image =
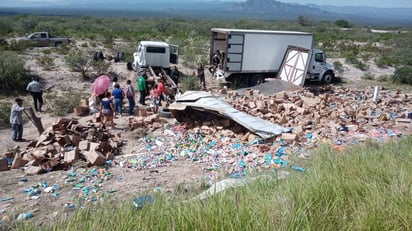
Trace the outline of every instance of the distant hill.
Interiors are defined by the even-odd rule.
[[[89,8],[90,0],[87,4],[79,0],[78,4],[67,6],[60,6],[48,7],[42,6],[36,7],[14,8],[0,8],[0,14],[17,14],[15,13],[58,15],[85,15],[105,17],[131,17],[135,18],[158,17],[171,17],[213,19],[252,19],[275,20],[295,20],[300,16],[308,16],[317,21],[327,20],[334,21],[341,19],[345,19],[352,23],[359,24],[373,25],[412,26],[412,8],[380,8],[361,6],[354,7],[348,6],[324,6],[311,4],[307,5],[283,3],[275,0],[248,0],[244,2],[216,1],[197,1],[177,0],[172,3],[162,2],[155,0],[143,4],[136,1],[130,1],[126,3],[118,4],[113,4],[113,0],[100,0],[98,4],[94,4],[93,8]]]

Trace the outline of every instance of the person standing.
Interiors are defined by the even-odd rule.
[[[39,81],[39,78],[37,77],[33,77],[32,81],[28,84],[26,90],[30,91],[33,98],[35,109],[37,111],[42,111],[43,100],[42,93],[43,95],[42,87]]]
[[[121,88],[120,90],[120,85],[117,83],[116,83],[112,92],[114,100],[114,108],[115,112],[117,112],[119,116],[122,116],[122,109],[123,99],[125,95],[124,91]]]
[[[102,98],[100,106],[100,111],[103,117],[102,123],[104,128],[106,128],[106,123],[109,122],[110,122],[111,126],[111,128],[114,128],[114,124],[113,117],[115,116],[115,112],[114,107],[113,100],[111,97],[111,93],[108,91],[106,91],[104,97],[105,98]]]
[[[176,85],[177,87],[179,80],[179,72],[176,66],[172,66],[170,74],[170,76],[173,81]]]
[[[164,101],[164,97],[165,87],[163,81],[163,79],[161,78],[158,83],[157,88],[157,93],[159,98],[158,103],[159,106],[161,106],[161,103],[163,99]]]
[[[145,77],[144,78],[143,73],[141,76],[140,74],[137,80],[137,83],[138,89],[140,93],[139,103],[142,105],[146,105],[145,101],[147,90],[147,85]]]
[[[159,96],[157,90],[158,89],[156,85],[153,85],[150,90],[150,98],[151,98],[154,111],[154,113],[157,113],[158,111],[158,106],[159,102],[158,104]]]
[[[202,91],[203,90],[206,90],[206,86],[205,77],[203,65],[202,63],[198,63],[197,74],[197,76],[199,79],[201,87],[203,87]]]
[[[131,80],[127,80],[126,85],[126,96],[128,100],[129,104],[129,109],[128,111],[129,115],[133,115],[135,106],[135,91],[131,83]]]
[[[23,141],[22,137],[23,133],[23,123],[22,114],[25,109],[22,104],[23,104],[23,100],[21,98],[17,98],[16,97],[15,102],[12,106],[11,110],[10,119],[11,126],[13,131],[12,138],[13,141]]]

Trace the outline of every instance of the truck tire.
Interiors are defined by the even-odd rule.
[[[253,79],[254,85],[259,85],[263,83],[264,83],[264,77],[261,75],[256,75],[258,76],[254,76],[254,81]]]
[[[59,47],[58,48],[62,46],[62,42],[56,42],[55,45],[55,47]]]
[[[322,83],[325,84],[329,84],[333,82],[334,76],[333,72],[329,71],[328,71],[323,75],[322,79]]]
[[[133,70],[132,63],[133,62],[127,62],[127,70],[132,71]]]
[[[173,115],[168,108],[162,107],[160,107],[158,113],[160,117],[169,118],[171,118]]]
[[[103,60],[104,58],[103,54],[100,50],[99,52],[95,52],[93,55],[93,59],[94,61]]]
[[[124,60],[124,53],[122,52],[117,52],[114,60],[116,61],[114,62],[119,62],[123,60]]]

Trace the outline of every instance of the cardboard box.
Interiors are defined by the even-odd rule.
[[[6,158],[1,158],[0,156],[0,171],[7,171],[8,169],[8,163]]]
[[[81,99],[80,102],[79,106],[82,107],[89,107],[89,103],[88,99]]]
[[[83,116],[88,114],[89,112],[89,107],[79,106],[78,107],[74,107],[74,113],[78,116]]]

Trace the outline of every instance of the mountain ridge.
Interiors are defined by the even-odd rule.
[[[214,19],[251,19],[274,20],[295,20],[300,16],[306,16],[311,18],[316,21],[333,21],[344,19],[352,23],[359,24],[402,26],[412,26],[412,8],[401,8],[397,7],[391,8],[339,6],[290,3],[285,3],[275,0],[248,0],[243,2],[225,1],[176,1],[172,4],[162,3],[154,1],[144,4],[132,1],[125,4],[113,4],[113,0],[102,0],[92,8],[80,1],[78,5],[72,6],[51,6],[47,7],[43,5],[36,7],[4,7],[0,8],[0,14],[31,13],[35,14],[78,15],[84,15],[114,17],[118,16],[131,17],[174,17],[191,18]]]

